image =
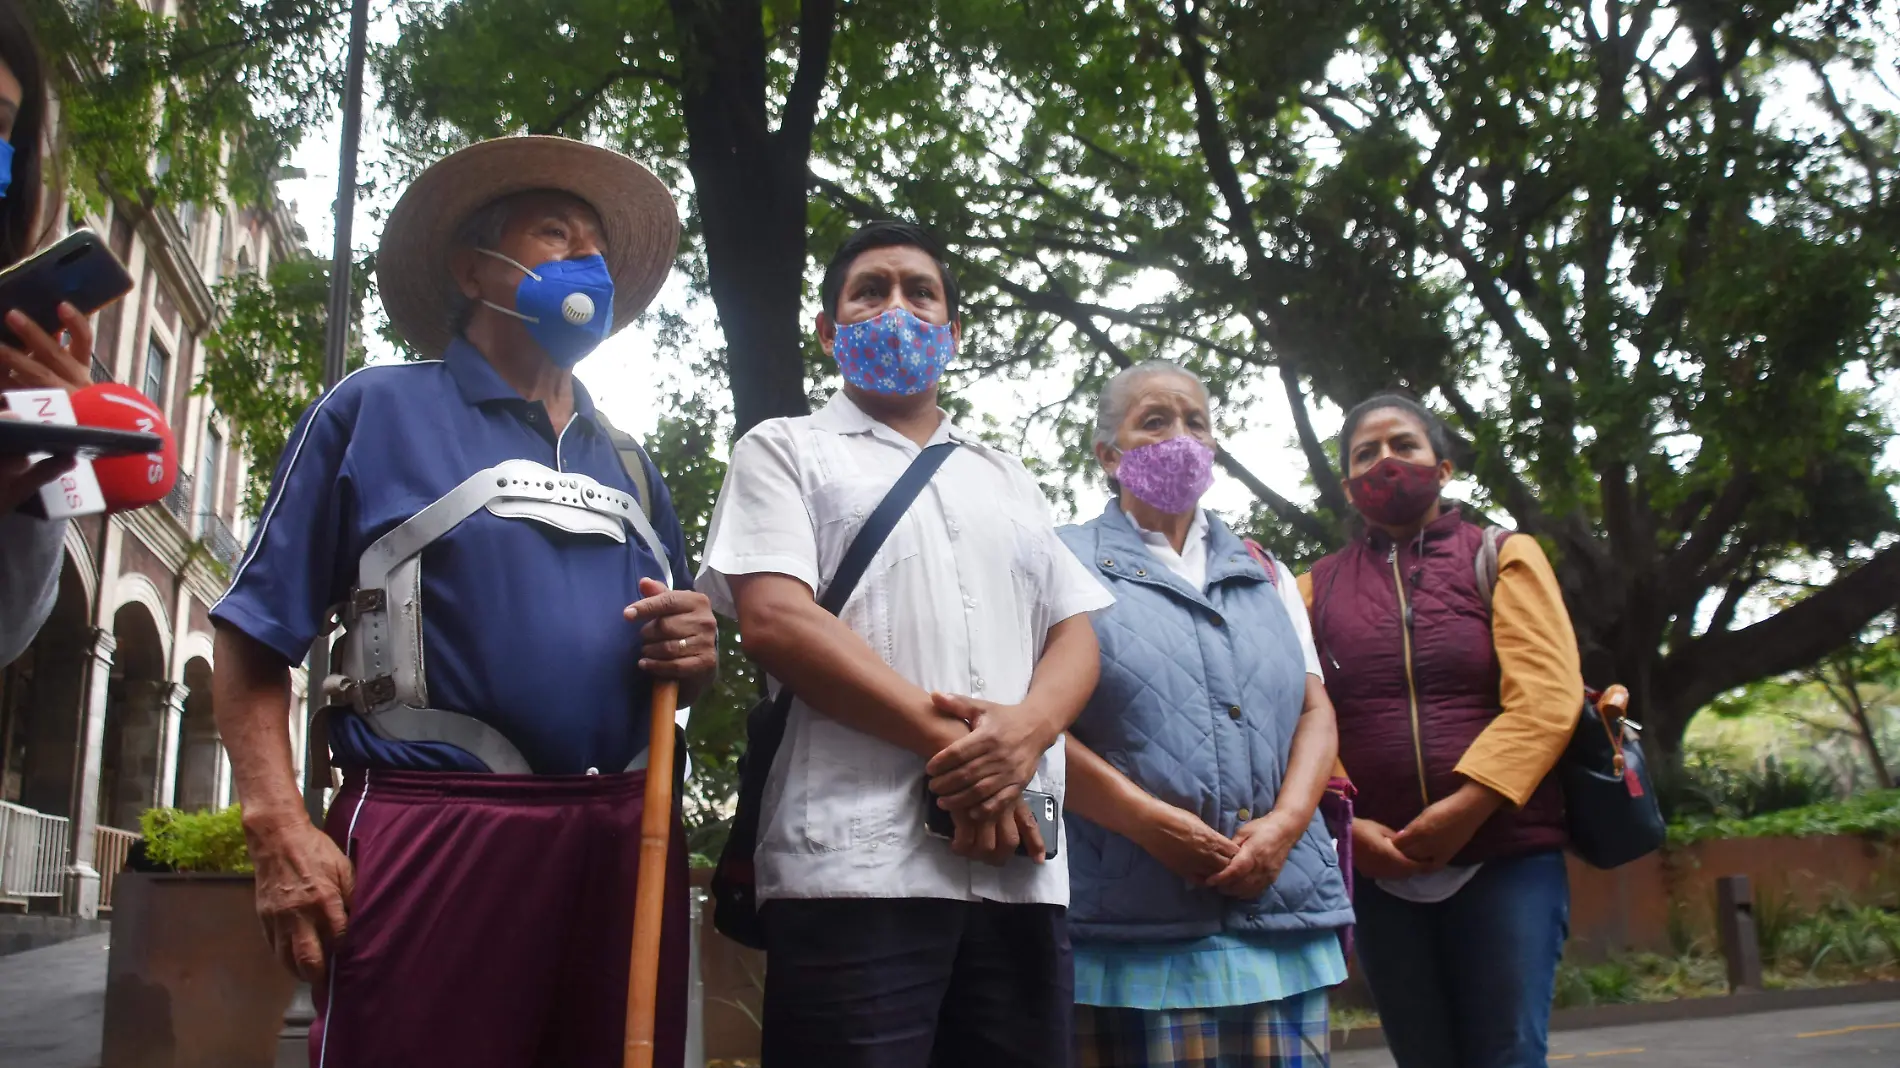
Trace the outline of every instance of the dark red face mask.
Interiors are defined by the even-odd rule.
[[[1389,456],[1380,460],[1364,473],[1347,482],[1353,506],[1368,520],[1381,526],[1398,527],[1409,525],[1424,515],[1440,495],[1439,472],[1437,465],[1418,465]]]

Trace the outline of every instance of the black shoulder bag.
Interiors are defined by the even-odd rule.
[[[735,815],[711,881],[715,929],[734,941],[757,950],[765,946],[758,908],[754,862],[765,783],[785,732],[793,693],[783,684],[775,698],[760,700],[747,715],[747,746],[740,759],[740,784]],[[958,444],[946,442],[923,449],[876,507],[850,544],[818,604],[826,611],[837,616],[898,521]]]
[[[1587,691],[1579,722],[1557,768],[1564,795],[1566,826],[1571,848],[1582,860],[1600,869],[1613,869],[1662,847],[1667,832],[1637,733],[1641,728],[1627,716],[1627,690],[1613,685],[1603,696]],[[1500,543],[1512,533],[1499,526],[1486,527],[1475,565],[1479,591],[1488,611],[1498,576]]]

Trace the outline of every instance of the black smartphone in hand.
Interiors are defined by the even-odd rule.
[[[1027,804],[1036,822],[1045,847],[1044,860],[1056,859],[1058,853],[1060,809],[1052,794],[1025,789],[1021,795],[1022,802]],[[937,797],[926,784],[923,789],[926,806],[926,830],[930,835],[946,840],[951,840],[956,832],[952,814],[939,806]],[[1025,846],[1018,844],[1017,855],[1028,856]]]
[[[97,234],[83,228],[72,233],[54,245],[0,273],[0,342],[17,347],[22,343],[4,323],[5,315],[17,309],[56,338],[63,327],[56,312],[61,303],[69,303],[86,316],[129,292],[133,280]]]

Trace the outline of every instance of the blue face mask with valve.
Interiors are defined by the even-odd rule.
[[[483,299],[486,306],[526,322],[528,332],[558,366],[569,369],[593,351],[612,331],[614,284],[604,258],[597,254],[575,259],[549,261],[532,270],[496,250],[476,250],[513,266],[525,274],[516,291],[516,308],[510,309]]]
[[[10,187],[14,150],[10,142],[0,141],[0,199],[4,199],[6,194]]]

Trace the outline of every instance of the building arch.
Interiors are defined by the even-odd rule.
[[[168,669],[172,662],[172,628],[169,623],[170,615],[166,608],[164,598],[155,583],[144,575],[134,572],[127,572],[120,575],[114,585],[114,597],[103,616],[108,620],[116,620],[122,608],[137,603],[150,613],[152,624],[156,630],[161,661]]]
[[[77,523],[67,522],[64,539],[66,565],[80,582],[87,604],[96,603],[99,582],[98,571],[93,559],[92,553]]]
[[[178,652],[180,660],[187,662],[195,658],[201,659],[208,665],[214,663],[214,639],[211,633],[203,630],[194,630],[187,633],[180,645]]]

